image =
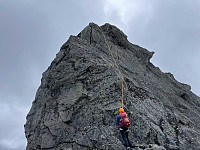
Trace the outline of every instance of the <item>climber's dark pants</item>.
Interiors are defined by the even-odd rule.
[[[120,127],[120,131],[124,142],[126,147],[132,147],[132,146],[128,138],[128,128],[124,127]]]

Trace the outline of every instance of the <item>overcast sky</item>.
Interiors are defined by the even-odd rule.
[[[76,35],[86,26],[91,22],[97,23],[98,25],[102,25],[107,22],[115,25],[123,31],[128,37],[129,41],[151,51],[156,51],[151,61],[154,65],[158,67],[164,72],[171,72],[179,82],[185,83],[191,85],[192,90],[195,94],[200,95],[200,4],[200,0],[70,0],[0,0],[0,98],[0,150],[25,150],[26,142],[24,131],[25,118],[30,108],[33,101],[43,73],[47,68],[55,57],[63,43],[66,42],[70,35]]]

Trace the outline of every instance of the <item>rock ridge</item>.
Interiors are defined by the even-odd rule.
[[[119,29],[115,26],[107,23],[101,26],[94,23],[90,23],[76,36],[70,36],[67,42],[62,45],[60,50],[51,64],[42,76],[41,83],[26,119],[25,130],[27,141],[27,150],[74,150],[79,149],[83,150],[92,149],[97,149],[120,150],[125,149],[121,136],[115,124],[116,115],[121,104],[121,75],[124,79],[124,101],[125,109],[129,114],[132,124],[130,130],[129,137],[133,144],[145,145],[147,149],[187,150],[192,149],[197,150],[200,146],[200,98],[190,91],[191,86],[178,82],[171,73],[163,73],[159,68],[154,66],[150,61],[154,53],[129,42],[126,35]],[[108,45],[112,52],[121,72],[119,72],[108,50]]]

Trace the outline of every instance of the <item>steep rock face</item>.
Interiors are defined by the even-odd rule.
[[[145,49],[131,43],[127,40],[127,36],[115,26],[107,24],[100,27],[93,23],[91,23],[76,36],[71,36],[66,43],[62,45],[61,49],[49,67],[43,74],[40,87],[37,92],[30,111],[27,116],[27,121],[25,125],[25,132],[27,140],[27,150],[46,150],[97,149],[121,150],[125,148],[122,141],[119,131],[115,124],[116,116],[121,105],[121,76],[123,76],[124,103],[125,109],[129,114],[132,124],[130,128],[129,138],[133,144],[142,144],[146,146],[153,144],[154,148],[148,149],[179,149],[184,150],[195,149],[199,149],[200,145],[200,98],[190,91],[190,86],[180,83],[174,79],[173,74],[161,72],[159,68],[154,66],[150,61],[153,54]],[[111,53],[119,66],[120,73],[111,55]]]

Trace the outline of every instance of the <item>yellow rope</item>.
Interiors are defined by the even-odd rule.
[[[119,66],[116,61],[111,50],[109,45],[104,34],[102,29],[101,28],[100,26],[101,31],[104,38],[106,44],[110,53],[110,55],[111,55],[114,62],[121,76],[122,84],[122,100],[121,98],[122,104],[122,109],[123,107],[123,80],[124,80],[121,72]],[[140,150],[138,143],[137,145],[139,150]]]
[[[139,145],[137,145],[139,150],[140,150]]]
[[[123,77],[121,78],[122,80],[122,109],[123,107]]]
[[[123,107],[123,77],[118,64],[117,63],[114,57],[109,45],[103,32],[101,28],[102,27],[100,27],[102,34],[104,38],[106,44],[110,53],[110,55],[111,55],[114,62],[120,74],[122,82],[122,99],[121,97],[122,105],[122,109]]]

